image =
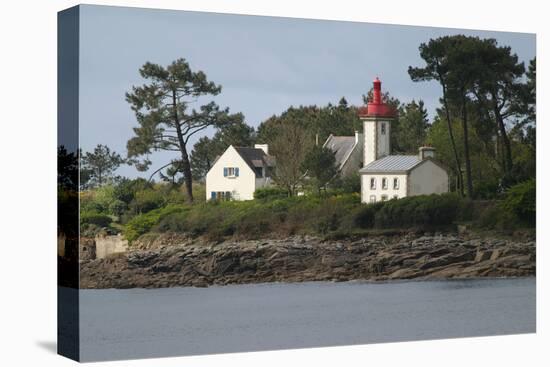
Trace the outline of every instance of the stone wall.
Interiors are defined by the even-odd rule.
[[[79,256],[80,260],[92,260],[96,259],[96,248],[94,239],[88,238],[80,238],[79,245]]]
[[[128,242],[123,236],[119,234],[120,235],[100,235],[95,238],[96,258],[100,259],[104,258],[109,255],[117,253],[125,253],[128,249]]]

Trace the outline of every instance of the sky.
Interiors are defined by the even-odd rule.
[[[536,55],[535,35],[526,33],[462,30],[457,29],[350,22],[239,15],[118,7],[83,5],[80,11],[80,87],[79,95],[80,145],[84,151],[90,151],[98,144],[105,144],[122,155],[126,156],[126,143],[133,135],[133,127],[138,126],[135,117],[125,99],[125,93],[134,85],[143,85],[138,69],[147,61],[167,66],[176,59],[185,57],[193,71],[202,70],[210,80],[222,85],[222,93],[213,99],[222,107],[229,107],[231,112],[242,112],[248,124],[255,127],[270,116],[281,113],[291,106],[336,104],[343,95],[350,104],[360,105],[376,76],[382,80],[382,89],[403,102],[423,99],[431,117],[439,103],[441,88],[437,82],[413,83],[407,73],[408,66],[424,66],[417,49],[421,43],[445,35],[462,34],[496,39],[500,45],[507,45],[526,63]],[[159,152],[149,156],[152,161],[151,172],[176,157],[175,152]],[[148,176],[129,166],[122,166],[116,173],[127,177]],[[205,135],[212,136],[215,130],[205,130]],[[198,134],[192,143],[202,136]]]

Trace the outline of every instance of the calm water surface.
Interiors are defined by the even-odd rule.
[[[535,278],[514,279],[455,280],[447,281],[372,283],[340,283],[314,282],[287,284],[263,284],[202,288],[141,289],[116,290],[82,290],[80,294],[80,326],[81,360],[87,361],[250,351],[388,342],[460,337],[528,333],[535,332]]]

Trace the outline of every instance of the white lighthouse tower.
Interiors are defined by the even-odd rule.
[[[394,119],[396,115],[396,111],[382,101],[381,90],[381,82],[377,76],[373,83],[373,96],[372,101],[368,102],[367,106],[363,107],[359,110],[359,118],[363,121],[364,137],[364,162],[363,166],[367,166],[368,164],[391,154],[391,144],[390,139],[391,127],[391,123]]]

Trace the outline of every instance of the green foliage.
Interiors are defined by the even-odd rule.
[[[169,215],[178,213],[179,214],[185,212],[189,208],[179,205],[168,205],[168,206],[150,211],[146,213],[134,217],[124,226],[123,233],[130,243],[136,239],[141,235],[150,231],[152,227],[160,223],[162,219]]]
[[[306,154],[302,165],[302,169],[307,172],[309,181],[318,192],[326,186],[333,177],[337,174],[338,170],[337,171],[335,156],[333,151],[325,147],[320,146],[315,146]]]
[[[260,200],[272,200],[284,198],[288,197],[288,193],[287,190],[272,186],[273,187],[266,187],[258,189],[254,192],[254,198]]]
[[[203,132],[208,126],[220,127],[242,122],[243,114],[230,114],[228,108],[221,108],[213,101],[200,105],[205,99],[199,97],[215,96],[221,93],[222,87],[209,80],[203,71],[192,71],[189,64],[184,58],[179,58],[166,67],[148,62],[143,65],[139,71],[142,78],[146,80],[147,84],[132,87],[131,91],[126,93],[126,100],[130,105],[135,114],[138,125],[134,130],[135,135],[127,143],[128,156],[139,170],[146,171],[152,162],[147,158],[152,152],[161,150],[178,152],[178,160],[181,160],[181,168],[187,192],[187,198],[189,202],[193,201],[192,185],[193,180],[188,150],[189,139],[194,135]]]
[[[454,194],[436,195],[409,197],[397,200],[392,200],[385,202],[383,206],[376,212],[375,219],[375,226],[380,228],[427,227],[434,227],[448,225],[452,224],[456,220],[460,204],[460,200],[458,196]]]
[[[109,212],[119,217],[128,209],[128,206],[124,201],[116,199],[109,204]]]
[[[100,227],[109,227],[112,221],[111,217],[107,215],[95,212],[80,212],[80,222],[81,226],[94,225]]]
[[[87,152],[81,156],[81,176],[80,174],[81,185],[85,187],[94,187],[101,186],[113,178],[113,174],[116,169],[126,161],[118,153],[111,151],[109,147],[101,144],[98,144],[92,152]]]
[[[372,203],[360,206],[353,211],[351,215],[353,221],[352,225],[359,228],[364,229],[373,228],[375,224],[376,213],[384,206],[384,202],[379,202],[375,203]]]
[[[421,100],[417,103],[414,99],[411,103],[405,104],[399,117],[399,131],[396,133],[400,151],[413,154],[417,154],[418,148],[424,144],[426,138],[426,134],[428,126],[428,114],[423,101]]]
[[[120,200],[128,204],[135,198],[136,192],[147,189],[152,187],[152,184],[146,180],[142,178],[137,178],[132,180],[130,179],[124,179],[120,181],[117,185],[115,185],[113,194],[115,199]]]
[[[361,189],[361,181],[360,176],[357,172],[352,174],[348,175],[342,177],[342,176],[337,177],[331,182],[330,187],[336,191],[344,193],[360,193]]]
[[[514,215],[523,223],[534,225],[536,220],[536,183],[534,179],[512,186],[506,193],[501,206],[504,210]]]
[[[185,233],[194,237],[202,236],[211,240],[218,240],[229,237],[237,239],[246,239],[268,237],[285,237],[298,234],[344,237],[372,231],[413,229],[418,230],[430,230],[448,227],[457,223],[468,222],[479,228],[500,229],[512,228],[521,224],[515,214],[494,201],[474,201],[461,198],[455,194],[420,196],[409,197],[370,204],[361,204],[359,193],[347,194],[335,194],[282,197],[270,193],[266,190],[262,198],[249,201],[208,201],[191,205],[172,204],[135,216],[126,223],[123,231],[128,240],[133,241],[143,234],[168,232]],[[510,195],[509,204],[518,209],[517,202],[528,203],[529,190],[523,187],[514,189]]]
[[[167,204],[167,198],[162,190],[148,189],[150,190],[137,191],[134,200],[130,204],[130,208],[133,213],[138,214],[142,213],[146,213],[152,210],[160,208]]]

